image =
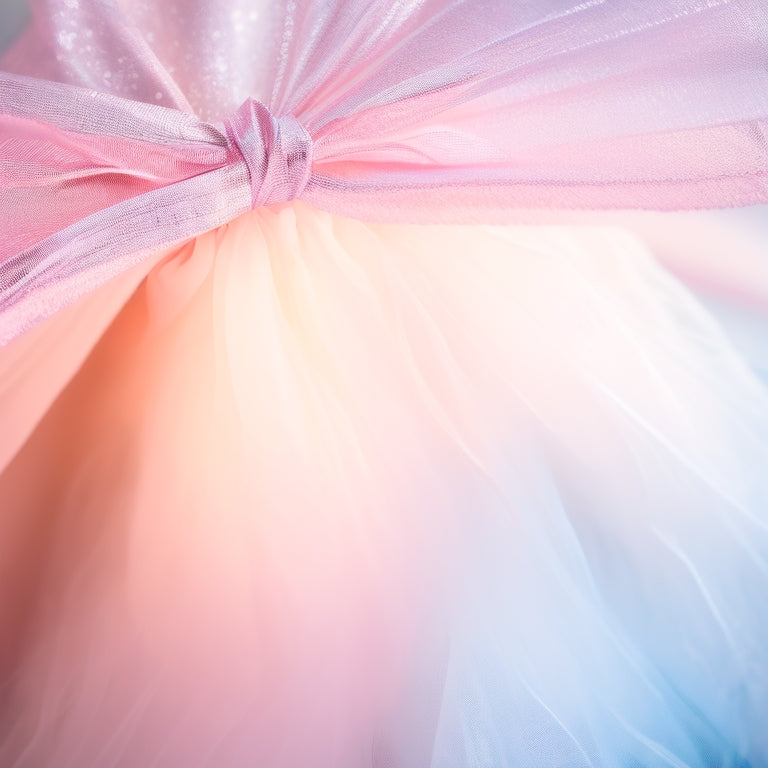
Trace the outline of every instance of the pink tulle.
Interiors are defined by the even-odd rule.
[[[128,255],[185,240],[232,219],[252,206],[284,199],[266,194],[221,122],[237,108],[239,95],[261,99],[275,117],[294,116],[312,139],[312,170],[306,185],[272,179],[273,187],[290,189],[318,208],[367,220],[413,222],[508,222],[512,208],[690,208],[739,205],[768,201],[768,73],[766,69],[768,8],[759,0],[707,0],[512,3],[507,0],[427,2],[415,9],[379,2],[276,3],[271,12],[223,35],[214,4],[202,14],[215,42],[197,27],[173,24],[186,5],[177,1],[148,18],[141,3],[109,6],[90,0],[77,2],[37,2],[34,26],[3,64],[16,73],[0,76],[1,219],[9,224],[0,258],[0,342],[10,338],[132,263]],[[200,44],[216,51],[198,66],[176,58],[182,37],[189,50]],[[260,47],[257,67],[253,49],[269,31],[275,56],[272,62]],[[263,137],[252,145],[256,155],[284,150],[268,148]],[[52,37],[58,42],[55,52],[41,50]],[[282,36],[273,32],[274,19],[283,19]],[[214,88],[226,74],[228,88]]]

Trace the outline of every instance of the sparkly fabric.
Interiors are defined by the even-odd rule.
[[[263,104],[248,98],[232,118],[225,121],[226,131],[232,142],[238,149],[248,169],[252,193],[252,208],[293,200],[302,193],[311,172],[312,140],[308,133],[292,115],[286,115],[278,119],[274,118]]]
[[[32,27],[5,59],[0,84],[0,337],[14,339],[0,349],[0,768],[748,768],[768,767],[768,394],[700,304],[629,233],[577,208],[733,205],[766,199],[766,0],[38,0]],[[668,216],[662,225],[673,250],[715,260],[732,276],[741,262],[764,265],[765,247],[727,236],[677,231]],[[544,226],[505,225],[521,205]],[[593,226],[565,226],[568,216],[593,216]]]
[[[257,4],[177,0],[161,3],[106,0],[37,0],[32,28],[2,62],[8,73],[0,76],[1,218],[7,224],[0,252],[0,342],[6,341],[136,261],[144,251],[193,237],[256,206],[300,197],[318,208],[370,220],[410,222],[504,222],[513,208],[685,208],[756,203],[768,200],[768,69],[768,8],[762,0],[569,1],[425,0],[393,3],[385,0],[290,0]]]

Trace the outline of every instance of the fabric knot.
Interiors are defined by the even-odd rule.
[[[261,102],[248,98],[233,115],[224,121],[227,136],[242,156],[249,170],[253,209],[275,203],[292,201],[301,194],[308,181],[311,170],[312,141],[309,134],[293,115],[286,115],[276,119]]]

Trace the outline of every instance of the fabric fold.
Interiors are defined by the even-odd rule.
[[[533,4],[503,0],[427,1],[413,7],[358,0],[279,3],[261,20],[239,8],[231,13],[232,28],[212,10],[217,38],[206,42],[210,54],[185,84],[194,117],[168,87],[153,92],[127,86],[122,75],[140,70],[152,81],[172,82],[178,46],[200,41],[198,28],[181,25],[169,41],[165,14],[182,15],[188,0],[173,0],[152,20],[133,2],[39,0],[29,39],[48,38],[56,69],[16,48],[3,62],[17,73],[0,76],[0,218],[9,223],[0,259],[0,302],[7,308],[37,291],[47,291],[44,313],[11,322],[0,313],[1,337],[9,338],[67,302],[66,292],[53,299],[48,280],[71,274],[87,254],[72,255],[71,226],[78,221],[91,227],[90,252],[106,254],[101,262],[89,264],[91,285],[115,273],[115,260],[147,247],[163,247],[240,215],[241,188],[219,188],[220,170],[245,185],[241,167],[251,168],[251,186],[265,167],[273,197],[250,190],[256,205],[281,202],[297,194],[317,208],[370,221],[505,223],[514,209],[688,209],[768,203],[768,7],[760,0],[675,0],[663,2],[549,0]],[[222,75],[256,66],[242,44],[257,41],[268,26],[279,43],[270,71],[271,93],[252,92],[263,79],[254,73],[247,99],[262,101],[269,120],[287,121],[313,145],[311,173],[294,180],[290,164],[271,161],[281,142],[268,148],[260,135],[245,160],[220,122],[235,111],[235,87],[210,90]],[[168,213],[156,220],[154,237],[126,236],[126,212],[141,206]],[[206,206],[192,211],[181,199],[190,186],[208,186]],[[146,46],[153,41],[166,59],[148,57]],[[119,54],[107,70],[111,44]],[[95,77],[93,62],[101,62],[101,79]]]

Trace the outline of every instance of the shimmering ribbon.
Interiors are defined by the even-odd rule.
[[[15,136],[3,144],[3,181],[12,185],[59,184],[64,190],[72,179],[76,190],[86,178],[85,193],[97,192],[113,204],[92,213],[44,237],[31,246],[0,261],[0,343],[6,342],[59,307],[61,288],[66,286],[70,299],[137,262],[153,248],[193,237],[220,225],[255,207],[290,201],[301,194],[310,176],[312,151],[311,137],[292,115],[274,118],[264,105],[250,98],[221,125],[209,124],[173,109],[126,100],[105,94],[2,73],[0,79],[3,112],[0,127]],[[83,169],[78,162],[84,156],[89,164]],[[5,238],[2,245],[6,250],[14,244]],[[130,195],[144,186],[146,191]],[[4,199],[5,208],[14,202]]]
[[[293,200],[301,195],[310,176],[312,143],[310,135],[291,114],[276,119],[262,103],[249,98],[225,124],[227,136],[238,149],[249,170],[253,208]]]
[[[0,344],[158,248],[193,237],[256,207],[301,198],[319,208],[368,220],[411,222],[505,222],[519,208],[693,208],[768,202],[768,7],[763,0],[540,0],[431,0],[394,6],[389,0],[276,0],[268,6],[284,28],[261,58],[274,54],[272,97],[247,100],[222,123],[200,120],[134,25],[141,21],[153,39],[176,26],[184,8],[220,27],[226,22],[208,0],[168,0],[147,18],[130,1],[119,6],[110,0],[34,0],[37,24],[4,63],[25,73],[0,75]],[[232,100],[214,74],[244,33],[237,31],[209,62],[204,57],[183,75],[196,93],[207,92],[206,108]],[[74,46],[72,28],[94,33],[87,45]],[[175,38],[165,40],[164,58],[181,49]],[[206,89],[193,79],[205,75]]]

